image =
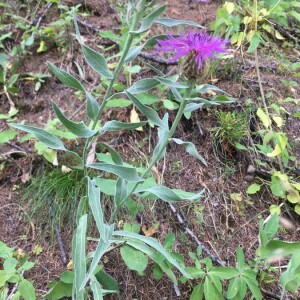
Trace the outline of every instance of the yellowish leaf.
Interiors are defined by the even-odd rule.
[[[226,9],[230,15],[235,9],[235,4],[232,2],[225,2],[224,6],[222,7],[226,8]]]
[[[260,108],[258,108],[257,113],[257,115],[263,124],[265,128],[268,128],[270,126],[271,122],[269,118],[265,112]]]
[[[132,123],[136,123],[140,122],[140,119],[137,112],[136,111],[134,106],[130,113],[130,122]],[[143,128],[141,127],[135,129],[138,131],[143,131]]]
[[[279,40],[284,40],[285,39],[276,29],[275,31],[275,37]]]
[[[281,117],[277,116],[273,116],[272,118],[278,127],[281,128],[283,124],[283,119]]]
[[[281,150],[279,146],[280,145],[276,145],[274,150],[272,152],[267,154],[268,157],[274,157],[280,154],[281,154],[282,151]]]

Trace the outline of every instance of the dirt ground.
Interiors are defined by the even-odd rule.
[[[190,228],[204,245],[220,260],[231,266],[235,264],[235,249],[239,246],[243,248],[247,259],[253,258],[258,244],[258,225],[260,218],[268,216],[268,209],[271,204],[279,204],[280,200],[274,198],[265,188],[238,212],[236,203],[229,197],[231,193],[242,193],[243,197],[247,188],[255,179],[256,175],[246,171],[253,163],[252,158],[242,152],[233,154],[225,160],[219,154],[211,134],[216,122],[215,109],[204,109],[199,111],[189,120],[182,120],[174,136],[194,143],[198,151],[209,164],[205,167],[175,144],[170,144],[165,160],[156,167],[166,186],[191,191],[206,189],[203,199],[197,204],[184,202],[176,204],[176,208],[188,223]],[[0,152],[8,157],[0,176],[0,240],[13,247],[19,248],[29,253],[31,260],[36,261],[36,266],[26,275],[33,281],[40,299],[47,290],[47,281],[56,280],[66,267],[56,241],[52,239],[50,226],[38,227],[35,220],[31,215],[30,207],[20,200],[31,175],[35,173],[42,163],[34,154],[33,141],[21,145],[17,139],[0,147]],[[75,112],[82,106],[82,102],[66,87],[53,77],[50,77],[39,91],[35,92],[32,84],[20,82],[20,93],[14,100],[19,110],[17,117],[19,122],[24,121],[42,127],[54,114],[51,108],[51,101],[55,101],[63,109],[71,113]],[[164,299],[188,299],[192,289],[188,284],[178,286],[182,295],[177,296],[172,282],[165,277],[158,282],[151,277],[151,264],[146,271],[146,276],[142,277],[127,269],[118,253],[112,252],[105,263],[105,269],[119,282],[123,299],[155,300]],[[237,109],[243,112],[245,100],[249,98],[259,104],[259,88],[252,55],[235,52],[234,67],[227,69],[223,62],[212,77],[211,82],[240,100],[235,103],[221,108],[225,110]],[[158,224],[156,236],[161,242],[169,232],[174,232],[178,238],[174,250],[186,255],[190,251],[195,251],[197,246],[193,240],[189,239],[181,225],[166,203],[157,201],[154,205],[145,203],[145,209],[142,214],[143,222],[148,226]],[[106,0],[96,1],[88,0],[76,1],[66,0],[66,4],[82,3],[91,15],[84,20],[89,26],[80,25],[80,29],[88,44],[92,46],[100,45],[104,41],[97,35],[96,30],[118,30],[120,25],[119,18],[112,5]],[[22,72],[48,73],[45,61],[50,61],[73,74],[77,72],[74,62],[84,65],[78,45],[73,37],[71,49],[63,55],[60,49],[54,46],[45,53],[29,55],[21,63]],[[265,93],[272,91],[275,97],[284,99],[289,96],[300,97],[299,84],[292,92],[282,85],[281,79],[294,80],[276,59],[276,50],[266,49],[260,53],[260,66]],[[208,28],[210,23],[214,20],[216,10],[221,2],[212,0],[208,5],[194,0],[171,0],[164,16],[197,22]],[[146,142],[147,131],[123,133],[115,147],[128,162],[138,154],[131,147],[144,143],[140,151],[147,150],[155,145],[155,136]],[[299,121],[287,115],[286,130],[292,142],[293,153],[297,158],[295,164],[299,169],[300,149],[299,139],[300,133]],[[293,213],[285,215],[294,225],[293,230],[282,230],[280,237],[286,240],[300,240],[300,218]],[[67,257],[71,258],[71,243],[72,229],[65,227],[60,230]],[[87,85],[96,86],[98,82],[94,73],[85,66],[86,70]],[[46,23],[60,15],[53,6],[41,22]],[[118,116],[121,121],[128,120],[130,109],[118,109]],[[0,99],[1,106],[0,113],[6,113],[9,108],[5,96],[1,94]],[[297,53],[290,50],[285,55],[292,61],[298,61]],[[280,296],[279,287],[274,284],[265,288]],[[6,123],[0,120],[0,130],[8,129]],[[39,244],[43,250],[40,254],[36,254],[34,249]],[[197,206],[204,206],[201,214],[195,214]],[[80,119],[82,109],[75,114],[75,119]],[[290,105],[289,109],[296,112],[300,108]],[[108,109],[107,118],[113,113]],[[144,58],[138,58],[142,66]],[[49,215],[45,207],[45,218]],[[175,116],[174,112],[170,111],[171,117]]]

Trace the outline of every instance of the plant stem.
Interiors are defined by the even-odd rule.
[[[120,72],[133,40],[134,36],[130,32],[136,30],[143,15],[145,7],[146,0],[141,0],[138,9],[135,13],[131,24],[127,38],[125,42],[124,49],[120,59],[113,74],[113,77],[110,82],[96,116],[93,121],[92,130],[94,130],[96,126],[98,121],[102,114],[106,105],[107,101],[110,96],[115,82]],[[83,152],[83,159],[84,167],[83,165],[84,176],[88,175],[87,174],[86,159],[87,161],[87,151],[94,137],[91,137],[86,140],[85,146]]]
[[[265,96],[261,80],[260,71],[259,69],[258,52],[256,47],[255,52],[255,64],[258,81],[261,95],[262,100],[265,111],[269,120],[269,129],[273,134],[273,130],[270,116],[266,102]],[[255,8],[255,31],[257,31],[258,27],[257,28],[258,22],[257,17],[258,19],[257,12],[257,0],[254,0]],[[276,156],[280,171],[283,175],[284,171],[284,170],[282,162],[279,156]]]
[[[189,87],[185,90],[185,94],[178,110],[174,121],[169,131],[168,135],[163,144],[157,153],[155,157],[153,157],[147,168],[143,174],[142,173],[141,178],[145,178],[146,175],[150,172],[152,168],[157,162],[158,159],[166,148],[176,129],[181,119],[185,109],[186,105],[194,87],[195,82],[189,82]],[[119,210],[122,206],[129,198],[131,195],[136,189],[140,182],[137,182],[133,187],[131,190],[115,209],[112,214],[110,218],[109,223],[110,224],[115,220]]]

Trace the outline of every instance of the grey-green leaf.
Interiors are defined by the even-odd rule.
[[[48,147],[52,149],[66,151],[66,149],[62,141],[57,137],[42,129],[26,125],[18,124],[14,123],[10,123],[10,126],[24,131],[33,134],[37,139],[43,143]]]
[[[164,5],[158,8],[143,19],[141,25],[139,29],[135,31],[132,31],[129,33],[134,34],[138,34],[144,32],[150,28],[153,23],[164,11],[167,6],[168,5]]]
[[[144,105],[134,96],[129,92],[127,91],[126,93],[129,99],[131,100],[141,113],[142,113],[154,124],[158,126],[163,128],[167,129],[169,128],[165,128],[165,124],[164,123],[159,117],[156,111],[153,109]]]
[[[162,152],[161,152],[159,156],[157,156],[157,155],[163,146],[163,145],[168,137],[169,132],[168,123],[168,114],[166,113],[162,121],[164,123],[164,127],[159,127],[158,130],[158,135],[159,141],[156,146],[153,152],[153,160],[154,158],[156,163],[157,162],[165,155],[166,151],[166,147],[165,146]]]
[[[79,137],[87,138],[92,136],[97,132],[94,130],[92,130],[83,123],[85,122],[82,121],[78,123],[70,120],[63,114],[59,108],[55,103],[56,102],[52,102],[52,106],[58,118],[67,129],[74,134]]]
[[[190,21],[180,20],[168,18],[159,18],[154,21],[154,23],[163,25],[169,27],[171,27],[181,25],[185,25],[192,26],[205,29],[203,26],[195,22]]]
[[[89,203],[91,210],[92,213],[101,238],[104,239],[105,235],[105,231],[104,216],[100,200],[100,190],[99,188],[95,186],[95,181],[90,179],[88,176],[88,197]]]
[[[96,300],[103,300],[104,298],[103,299],[102,289],[100,284],[97,280],[93,274],[91,277],[91,287],[93,295],[93,299]]]
[[[79,219],[78,226],[75,233],[73,249],[73,255],[74,277],[74,284],[75,290],[74,288],[76,300],[77,299],[82,300],[84,299],[84,291],[80,289],[82,288],[80,286],[83,281],[85,277],[86,271],[86,259],[85,255],[86,249],[86,239],[87,219],[87,215],[85,214]]]
[[[102,146],[106,148],[109,152],[113,161],[116,165],[123,165],[123,161],[119,153],[109,146],[108,144],[104,143],[98,143]]]
[[[99,106],[97,101],[90,93],[86,93],[86,109],[87,115],[89,118],[89,119],[93,120],[95,119],[97,115],[99,110]]]
[[[137,128],[142,127],[147,123],[146,121],[135,123],[127,123],[113,120],[105,123],[100,130],[102,132],[106,131],[110,131],[129,130],[133,130]]]
[[[136,58],[144,48],[148,46],[152,46],[156,44],[158,39],[161,40],[163,40],[167,38],[167,35],[158,35],[156,36],[155,36],[146,41],[143,45],[137,46],[132,46],[129,50],[127,55],[125,59],[125,62],[129,62]]]
[[[70,87],[81,91],[85,93],[85,90],[81,83],[73,76],[65,71],[61,70],[55,66],[55,65],[50,62],[48,62],[48,66],[51,71],[61,82]]]
[[[185,142],[180,139],[175,138],[171,139],[176,143],[180,145],[183,145],[188,153],[192,155],[198,159],[206,166],[207,166],[207,164],[203,157],[198,153],[194,144],[190,142]]]
[[[87,62],[97,73],[104,77],[108,79],[112,79],[113,75],[112,74],[109,70],[107,66],[106,60],[105,60],[104,56],[92,49],[88,47],[83,44],[81,44],[84,55]]]
[[[131,94],[137,94],[146,92],[152,89],[157,86],[160,82],[158,81],[154,78],[144,78],[146,79],[142,79],[136,82],[130,87],[126,90]]]
[[[203,193],[203,191],[199,191],[201,192],[195,194],[193,193],[181,192],[178,190],[173,190],[167,187],[163,186],[155,186],[150,188],[142,190],[139,190],[140,194],[142,192],[147,192],[152,194],[164,201],[169,202],[176,202],[184,200],[195,200],[200,198]]]
[[[144,180],[143,179],[139,177],[137,173],[136,168],[117,165],[106,163],[95,163],[91,164],[88,164],[87,167],[88,167],[99,170],[112,173],[128,181],[136,182],[140,182]]]

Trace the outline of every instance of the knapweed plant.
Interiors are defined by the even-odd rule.
[[[139,197],[158,198],[167,202],[171,201],[192,200],[199,199],[202,193],[190,193],[180,190],[176,190],[156,184],[151,175],[151,168],[164,157],[168,143],[174,142],[183,146],[188,153],[198,158],[201,164],[207,165],[205,161],[200,155],[193,144],[173,137],[176,128],[185,112],[200,107],[203,99],[198,97],[191,97],[193,91],[200,93],[215,87],[204,85],[198,85],[206,71],[206,66],[211,58],[215,58],[215,53],[225,53],[227,41],[196,31],[190,31],[186,34],[178,36],[167,35],[151,38],[142,45],[133,45],[138,36],[149,30],[153,23],[169,27],[183,25],[202,27],[196,23],[164,18],[160,18],[167,5],[155,7],[156,1],[148,1],[144,0],[136,1],[130,0],[127,6],[127,21],[130,29],[120,56],[113,73],[109,70],[106,59],[103,55],[86,46],[81,38],[75,15],[74,20],[76,35],[86,61],[100,76],[104,80],[109,82],[106,91],[99,101],[72,75],[58,68],[49,61],[48,65],[52,73],[64,84],[86,95],[86,109],[87,121],[75,122],[69,119],[56,104],[52,103],[53,109],[57,117],[66,128],[80,139],[84,139],[84,147],[82,153],[78,153],[68,150],[62,140],[56,136],[42,129],[22,124],[10,124],[14,127],[32,134],[41,142],[51,149],[62,151],[73,157],[78,165],[72,167],[83,171],[86,188],[86,195],[82,197],[78,205],[77,216],[77,227],[73,236],[72,245],[72,253],[74,276],[72,291],[73,299],[79,300],[87,298],[89,294],[93,294],[92,299],[102,299],[103,295],[117,291],[114,287],[107,286],[107,282],[96,276],[99,269],[99,264],[103,255],[115,248],[119,248],[123,258],[132,255],[132,249],[140,255],[150,257],[171,279],[176,285],[177,281],[172,269],[175,267],[185,278],[192,279],[191,274],[186,271],[182,262],[168,252],[156,239],[128,231],[115,229],[115,223],[122,208],[132,196]],[[120,155],[115,150],[102,140],[103,134],[108,131],[133,130],[147,125],[147,123],[158,128],[158,141],[148,165],[143,168],[137,168],[125,163]],[[153,67],[158,76],[138,80],[119,93],[115,92],[113,87],[119,75],[127,64],[134,60],[143,48],[159,43],[154,51],[161,53],[173,51],[174,55],[171,60],[182,58],[180,82],[177,76],[165,75],[160,71]],[[170,128],[168,112],[161,119],[156,111],[140,102],[136,95],[153,89],[161,85],[165,86],[173,93],[176,100],[179,104],[179,108]],[[102,124],[101,119],[108,101],[122,97],[126,96],[143,116],[145,120],[137,123],[125,123],[114,119]],[[113,206],[110,210],[105,209],[101,201],[101,190],[97,184],[97,171],[111,173],[116,177],[114,195]],[[99,233],[99,238],[91,240],[98,242],[95,251],[86,253],[88,215],[92,215]],[[93,163],[89,154],[95,142],[105,148],[110,155],[103,156],[96,154]]]

